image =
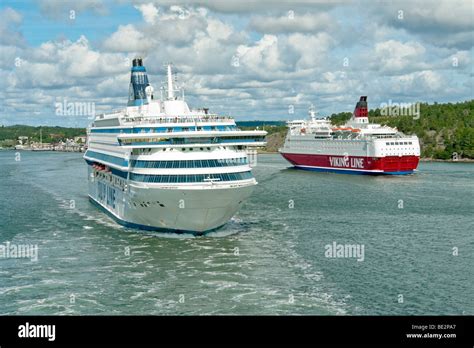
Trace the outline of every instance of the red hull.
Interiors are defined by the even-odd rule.
[[[378,158],[374,157],[340,156],[281,153],[283,157],[295,166],[305,169],[338,171],[343,172],[355,172],[375,174],[401,174],[413,172],[417,168],[419,161],[419,156],[390,156]]]

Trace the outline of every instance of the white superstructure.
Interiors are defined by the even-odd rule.
[[[167,80],[166,97],[156,100],[141,59],[133,60],[128,106],[122,110],[97,116],[88,131],[88,149],[84,156],[89,166],[89,195],[91,200],[111,214],[118,222],[128,226],[152,230],[201,233],[215,229],[225,224],[251,194],[257,182],[253,176],[247,154],[248,147],[265,146],[265,131],[240,131],[233,118],[209,113],[207,109],[191,110],[183,98],[178,97],[174,88],[171,63],[167,65]]]

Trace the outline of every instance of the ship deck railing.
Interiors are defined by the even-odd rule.
[[[124,109],[115,109],[111,111],[112,112],[105,114],[107,113],[98,114],[96,117],[96,119],[100,120],[104,120],[106,119],[105,116],[115,116],[119,114],[124,114]]]
[[[124,123],[147,124],[158,124],[173,123],[177,124],[184,123],[190,123],[194,124],[198,122],[234,122],[234,119],[232,117],[222,116],[204,116],[188,117],[184,116],[168,117],[147,117],[133,116],[131,117],[125,117],[120,120]]]

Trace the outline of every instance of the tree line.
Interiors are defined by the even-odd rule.
[[[77,136],[86,136],[86,128],[74,128],[43,126],[39,127],[23,125],[16,125],[12,126],[0,126],[0,141],[6,141],[8,140],[16,142],[19,136],[27,136],[29,141],[39,142],[42,134],[42,141],[45,143],[50,143],[62,141],[73,138]]]

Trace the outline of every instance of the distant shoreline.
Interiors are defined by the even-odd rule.
[[[69,150],[64,149],[64,150],[57,149],[51,150],[53,149],[36,149],[28,148],[20,149],[16,149],[12,147],[6,148],[1,148],[0,146],[0,151],[13,151],[32,152],[45,152],[52,153],[56,152],[67,153],[65,152],[74,153],[84,153],[85,151],[76,150],[68,149]]]

